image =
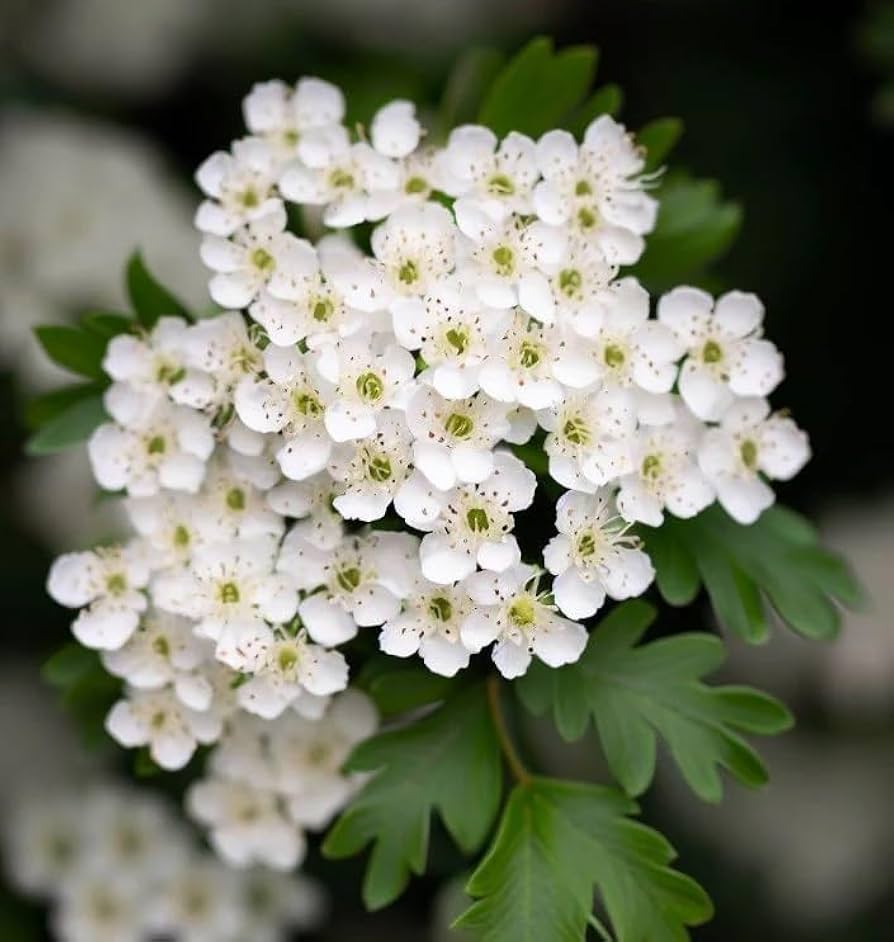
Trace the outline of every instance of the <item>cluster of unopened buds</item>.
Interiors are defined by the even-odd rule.
[[[373,629],[384,653],[419,657],[431,671],[451,677],[486,648],[504,677],[519,677],[535,657],[554,667],[578,660],[588,637],[583,624],[606,602],[641,595],[655,574],[633,526],[660,527],[666,514],[691,518],[716,500],[740,523],[752,523],[774,499],[768,480],[791,478],[809,458],[807,439],[788,416],[772,412],[766,398],[783,378],[783,357],[762,334],[763,306],[754,295],[733,290],[716,299],[698,288],[678,287],[658,299],[654,316],[647,291],[622,269],[638,261],[658,213],[641,151],[631,134],[607,115],[593,121],[579,144],[569,132],[554,129],[536,141],[515,132],[500,140],[484,126],[459,126],[441,147],[429,146],[410,102],[393,101],[353,135],[344,124],[345,100],[334,85],[306,77],[293,88],[277,81],[255,86],[243,104],[249,135],[204,161],[196,177],[206,196],[196,215],[212,298],[226,310],[193,324],[166,316],[149,332],[114,337],[106,353],[108,423],[94,432],[88,448],[97,482],[123,496],[136,536],[125,545],[61,557],[52,568],[49,591],[62,604],[81,609],[73,633],[127,683],[127,694],[107,719],[110,733],[128,746],[148,745],[159,765],[179,768],[197,745],[225,736],[241,743],[243,775],[199,788],[195,805],[231,858],[239,859],[251,837],[233,841],[242,781],[261,782],[258,750],[276,753],[279,725],[327,723],[327,702],[348,685],[348,665],[338,647]],[[519,456],[537,456],[564,493],[555,503],[556,531],[544,546],[519,548],[514,516],[532,505],[539,480]],[[374,722],[366,710],[349,710],[331,749],[306,748],[305,777],[337,768],[343,745],[368,735]],[[299,211],[326,232],[315,244],[289,230]],[[336,808],[304,820],[300,796],[288,802],[296,826],[319,826]],[[240,709],[272,722],[268,732],[243,735]],[[280,865],[299,856],[280,848]]]

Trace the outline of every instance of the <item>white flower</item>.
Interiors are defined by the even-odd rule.
[[[440,585],[451,584],[471,574],[478,565],[487,570],[502,571],[520,561],[520,550],[512,533],[514,522],[512,514],[532,504],[537,479],[518,458],[505,451],[497,451],[494,457],[494,469],[489,477],[481,483],[459,487],[440,496],[441,508],[438,516],[427,525],[432,531],[423,538],[420,548],[420,560],[422,572],[428,580]]]
[[[325,828],[334,815],[343,808],[364,779],[357,775],[345,775],[341,770],[348,756],[357,744],[372,735],[377,726],[376,710],[368,697],[356,690],[349,689],[335,696],[322,718],[312,721],[292,713],[284,714],[270,730],[270,750],[276,787],[286,800],[290,817],[298,825],[316,830]]]
[[[302,831],[289,821],[281,809],[279,796],[274,792],[240,782],[212,778],[199,781],[191,786],[186,797],[188,810],[195,819],[210,828],[210,840],[217,853],[231,866],[243,868],[260,863],[276,870],[289,871],[300,863],[306,851],[306,843]]]
[[[664,520],[664,508],[680,518],[689,518],[699,513],[714,501],[714,489],[696,463],[696,456],[704,427],[683,409],[678,409],[676,419],[671,424],[654,427],[641,427],[632,442],[632,456],[633,470],[621,478],[617,502],[618,509],[625,519],[632,522],[639,521],[654,527],[661,526]]]
[[[501,312],[483,307],[475,291],[466,286],[454,276],[434,284],[423,298],[399,299],[391,304],[395,337],[407,350],[419,350],[427,367],[418,378],[430,384],[445,398],[456,399],[471,396],[478,388],[478,369],[487,351],[488,337],[501,329],[508,318]]]
[[[277,204],[235,232],[228,238],[207,234],[201,245],[200,254],[205,265],[216,273],[209,282],[209,293],[215,302],[225,308],[245,308],[251,304],[283,264],[287,264],[291,254],[302,244],[296,236],[286,231],[286,212],[282,204]]]
[[[345,109],[344,95],[336,86],[317,78],[305,77],[300,79],[294,89],[279,80],[256,83],[243,101],[243,113],[246,125],[252,133],[263,138],[281,161],[297,155],[299,146],[304,142],[305,148],[317,131],[339,123],[343,120]]]
[[[323,423],[324,416],[331,404],[334,394],[331,386],[319,375],[313,358],[294,347],[280,347],[269,345],[262,356],[267,378],[245,377],[235,389],[234,402],[239,417],[249,428],[261,432],[282,432],[284,442],[275,456],[284,476],[294,480],[301,480],[317,473],[325,467],[329,459],[332,443]]]
[[[153,564],[159,568],[187,562],[193,551],[205,541],[205,517],[200,503],[193,496],[180,492],[162,491],[150,497],[127,498],[123,503],[130,523],[139,535],[144,538],[152,551],[151,555]]]
[[[509,680],[526,673],[533,655],[554,668],[577,661],[585,648],[588,636],[583,626],[558,615],[547,594],[538,591],[538,569],[518,563],[501,573],[478,572],[464,581],[463,586],[478,605],[461,626],[461,637],[464,645],[475,653],[493,642],[492,659],[502,675]]]
[[[196,173],[196,181],[209,198],[200,205],[194,223],[202,232],[225,237],[232,234],[243,225],[264,215],[280,202],[275,195],[275,178],[279,163],[275,151],[264,141],[258,138],[247,138],[233,142],[232,153],[218,151],[205,160]]]
[[[571,388],[582,388],[600,379],[604,385],[638,388],[650,394],[662,394],[670,391],[677,377],[676,361],[683,355],[683,349],[670,329],[663,324],[649,319],[649,295],[635,279],[628,277],[614,283],[599,293],[585,309],[579,310],[570,322],[577,337],[569,337],[560,354],[555,369],[558,378]]]
[[[193,754],[198,743],[212,743],[219,737],[222,728],[219,719],[213,712],[193,710],[182,703],[170,687],[158,690],[128,690],[126,697],[115,703],[106,718],[105,725],[109,734],[122,745],[129,748],[147,746],[152,760],[166,770],[176,770],[185,766]]]
[[[811,454],[807,435],[797,427],[793,420],[782,414],[770,414],[770,405],[765,399],[748,397],[734,402],[724,414],[718,427],[705,432],[698,454],[699,466],[716,489],[719,502],[734,519],[743,524],[752,524],[774,500],[773,490],[762,479],[789,480],[806,464]]]
[[[300,482],[287,481],[271,489],[267,495],[268,504],[276,513],[299,520],[291,529],[292,539],[301,539],[323,550],[331,549],[340,543],[344,532],[342,518],[334,508],[334,499],[339,495],[339,488],[328,473],[323,472]]]
[[[84,861],[88,848],[89,835],[86,830],[83,817],[68,798],[44,795],[40,800],[23,800],[14,814],[9,815],[6,822],[5,847],[6,871],[16,886],[30,893],[47,895],[76,876]]]
[[[352,264],[362,274],[363,256],[337,236],[323,237],[315,247],[303,240],[294,240],[280,259],[268,282],[268,287],[250,307],[251,316],[264,327],[272,344],[289,347],[303,340],[310,350],[356,332],[368,323],[368,315],[349,306],[338,287],[351,279]]]
[[[546,267],[548,286],[543,306],[546,313],[555,308],[555,314],[543,319],[551,322],[554,316],[561,324],[585,335],[585,327],[597,318],[602,305],[605,301],[604,294],[617,272],[617,266],[608,262],[599,246],[592,241],[581,236],[573,236],[567,239],[563,252]]]
[[[696,416],[706,421],[717,421],[736,396],[767,396],[783,378],[784,369],[782,356],[773,344],[761,337],[764,307],[755,295],[736,291],[729,292],[714,301],[709,294],[696,288],[679,287],[664,295],[658,302],[658,319],[671,329],[687,354],[680,371],[679,388],[683,400]]]
[[[147,335],[139,336],[129,332],[120,333],[109,340],[103,359],[103,369],[115,382],[124,382],[153,397],[171,387],[184,378],[186,371],[183,354],[183,343],[190,324],[180,317],[166,316],[159,319]]]
[[[570,396],[558,407],[538,412],[538,421],[548,432],[543,449],[549,457],[549,475],[566,488],[592,492],[598,487],[629,471],[632,465],[631,438],[636,426],[635,402],[630,391],[614,388],[607,388],[591,394],[581,393]]]
[[[562,230],[539,221],[527,222],[516,215],[500,221],[494,220],[476,204],[461,198],[454,204],[457,226],[468,239],[459,267],[462,277],[474,286],[483,304],[499,309],[507,309],[516,305],[545,323],[551,323],[555,314],[555,304],[545,272],[561,261],[566,245],[565,235]]]
[[[205,710],[210,706],[212,695],[211,684],[196,670],[210,654],[208,645],[193,634],[191,621],[164,612],[151,612],[144,616],[138,629],[122,647],[102,653],[103,666],[113,675],[122,678],[132,687],[138,689],[156,690],[171,684],[178,698],[185,706],[198,710]]]
[[[335,396],[325,411],[324,420],[326,430],[334,441],[341,442],[365,438],[375,433],[378,418],[386,407],[403,408],[414,387],[415,360],[410,353],[395,344],[389,343],[387,336],[354,335],[333,346],[324,348],[319,354],[315,364],[321,375],[335,386]]]
[[[243,909],[239,896],[240,878],[237,873],[214,859],[195,858],[184,861],[182,865],[171,872],[153,901],[151,916],[152,929],[166,937],[175,938],[184,942],[215,942],[233,937],[231,932],[244,920]]]
[[[438,203],[427,202],[402,206],[390,215],[387,220],[375,229],[371,238],[372,251],[381,266],[387,286],[395,297],[420,297],[430,290],[435,283],[453,270],[456,259],[457,230],[450,212]]]
[[[348,666],[342,654],[308,642],[303,633],[293,636],[282,629],[266,628],[264,641],[247,656],[230,658],[227,663],[244,673],[252,673],[252,677],[237,689],[237,699],[242,708],[266,719],[278,717],[289,705],[299,709],[302,700],[327,697],[342,690],[347,686]]]
[[[126,546],[102,548],[92,551],[65,554],[54,561],[48,577],[47,589],[52,598],[66,607],[83,609],[72,624],[72,632],[81,643],[90,648],[113,650],[122,646],[137,628],[141,613],[148,607],[144,590],[149,580],[150,572],[142,549],[137,543]]]
[[[380,417],[375,434],[356,442],[335,446],[328,468],[333,478],[341,484],[341,492],[333,501],[334,507],[343,518],[370,521],[377,520],[384,516],[390,503],[410,473],[411,451],[411,437],[402,413],[387,409]]]
[[[75,878],[68,882],[51,919],[54,936],[67,942],[141,942],[146,936],[149,913],[144,888],[126,872],[79,871]]]
[[[641,595],[653,580],[654,572],[649,558],[639,547],[639,540],[628,532],[630,526],[616,514],[613,499],[604,490],[592,495],[567,491],[557,502],[557,533],[544,548],[544,561],[547,568],[554,576],[553,593],[559,608],[572,618],[588,618],[602,606],[606,596],[619,600]]]
[[[643,236],[654,228],[658,203],[644,192],[644,156],[624,127],[605,114],[594,120],[586,130],[583,143],[579,146],[569,132],[560,130],[547,131],[537,143],[537,160],[543,179],[535,188],[533,196],[534,209],[541,219],[555,225],[570,223],[575,230],[596,241],[612,264],[634,264],[644,249]]]
[[[238,540],[201,547],[193,556],[188,567],[159,573],[152,585],[153,600],[159,608],[197,620],[196,631],[198,635],[218,642],[219,646],[230,650],[255,643],[259,624],[266,620],[276,623],[287,622],[294,616],[297,606],[297,592],[289,579],[273,570],[278,548],[274,540],[262,538],[253,540]]]
[[[298,147],[301,160],[289,163],[279,180],[280,193],[288,200],[301,204],[324,206],[323,221],[326,225],[337,228],[354,226],[366,220],[374,221],[383,218],[392,208],[400,181],[400,174],[396,163],[364,142],[350,143],[347,131],[340,127],[332,127],[324,134],[318,132]]]
[[[405,158],[417,148],[421,134],[421,127],[415,115],[415,105],[411,102],[403,100],[394,100],[379,109],[373,117],[370,127],[370,139],[375,150],[387,157],[396,158]]]
[[[87,447],[93,474],[98,484],[107,491],[125,490],[132,497],[153,496],[163,487],[195,494],[200,487],[205,473],[206,463],[214,448],[214,438],[208,418],[191,409],[159,400],[147,414],[135,416],[126,426],[113,422],[101,424],[91,435]],[[106,390],[106,407],[113,415],[117,411],[108,396],[116,389],[117,384]]]
[[[430,483],[441,490],[449,490],[458,483],[474,483],[483,481],[492,473],[494,465],[493,447],[508,433],[507,406],[480,394],[467,399],[447,400],[428,387],[421,387],[409,402],[406,413],[406,422],[414,438],[413,459],[415,466]],[[398,512],[403,515],[402,506],[397,506]],[[404,519],[411,523],[412,514]]]
[[[508,327],[491,339],[488,352],[478,373],[479,384],[486,394],[499,402],[520,404],[531,409],[542,409],[556,406],[563,398],[563,389],[554,376],[554,365],[564,342],[554,330],[543,326],[520,311],[516,311]]]
[[[400,613],[384,624],[379,636],[380,649],[391,656],[408,657],[418,653],[429,670],[450,678],[469,664],[470,653],[461,642],[459,629],[472,607],[472,602],[465,591],[455,586],[434,584],[419,576]]]
[[[321,550],[305,540],[300,532],[292,531],[284,540],[278,567],[293,579],[301,590],[316,591],[302,600],[297,611],[310,636],[317,643],[329,646],[339,644],[353,637],[359,627],[378,626],[398,613],[403,598],[410,592],[418,567],[419,542],[416,537],[406,533],[372,532],[367,535],[346,537],[339,546],[328,550]]]
[[[200,409],[228,404],[234,388],[243,377],[254,374],[261,368],[262,354],[251,338],[243,317],[238,311],[227,311],[199,322],[191,327],[185,339],[185,354],[187,364],[198,374],[206,374],[212,378],[210,396],[207,383],[196,383],[194,397],[185,400],[184,388],[190,385],[189,375],[178,384],[179,401]]]
[[[262,868],[256,868],[241,874],[238,891],[245,917],[246,933],[250,933],[252,942],[282,942],[284,930],[313,930],[323,922],[327,909],[325,893],[315,881],[298,873],[285,874]]]
[[[532,190],[540,175],[537,165],[535,143],[528,136],[512,131],[500,142],[490,129],[476,125],[465,125],[452,130],[441,158],[447,172],[447,192],[453,196],[461,196],[476,203],[493,218],[503,218],[512,212],[524,215],[530,213]]]

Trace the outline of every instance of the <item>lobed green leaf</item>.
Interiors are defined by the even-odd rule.
[[[139,252],[130,257],[126,269],[126,288],[128,297],[139,322],[146,327],[152,328],[160,317],[168,315],[182,317],[188,320],[194,319],[188,309],[149,272]]]
[[[101,393],[96,392],[86,393],[53,414],[28,440],[25,445],[25,452],[32,456],[40,456],[54,453],[86,440],[95,428],[107,420]]]
[[[45,325],[34,328],[34,333],[42,347],[52,361],[67,371],[95,380],[101,381],[105,379],[102,363],[107,340],[94,332],[76,327],[61,325]]]

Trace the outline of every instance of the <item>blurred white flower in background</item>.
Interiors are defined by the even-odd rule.
[[[201,307],[209,304],[196,257],[199,241],[191,225],[192,204],[187,190],[179,187],[151,143],[129,132],[58,112],[17,109],[0,114],[0,314],[0,366],[12,366],[31,384],[54,374],[30,334],[33,325],[64,320],[80,308],[116,307],[125,303],[122,275],[125,260],[137,248],[142,250],[152,271],[186,301]]]

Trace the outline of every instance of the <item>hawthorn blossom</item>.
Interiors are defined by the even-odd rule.
[[[556,524],[558,533],[544,548],[544,562],[549,572],[554,575],[553,592],[557,606],[570,618],[589,618],[603,605],[606,596],[619,600],[641,595],[652,582],[654,574],[651,562],[640,546],[639,539],[629,532],[630,526],[617,514],[613,500],[606,489],[591,494],[569,491],[560,498],[556,506]]]
[[[807,436],[788,416],[779,413],[771,414],[767,399],[748,396],[733,403],[721,418],[719,426],[709,429],[704,435],[698,453],[698,465],[716,489],[718,501],[734,519],[743,524],[751,524],[775,501],[774,493],[764,479],[785,481],[791,479],[806,463],[811,455]]]

